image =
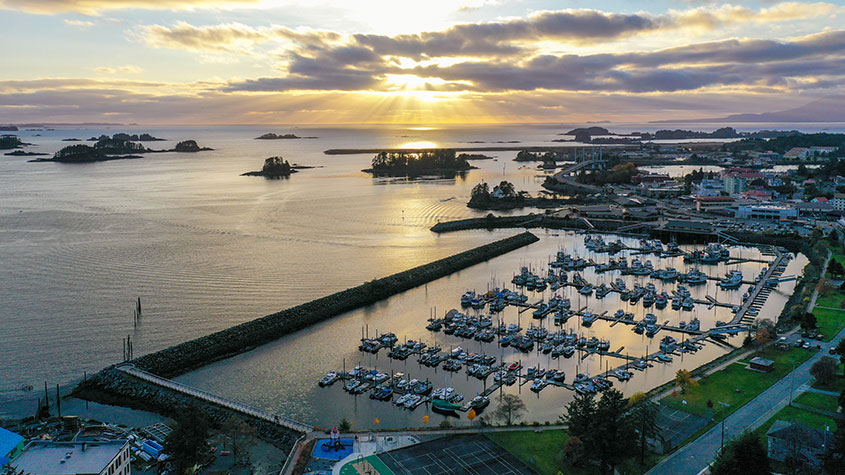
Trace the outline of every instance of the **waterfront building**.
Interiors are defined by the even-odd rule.
[[[23,450],[25,441],[24,437],[0,427],[0,468],[4,467],[9,461],[16,456]]]
[[[20,474],[27,475],[127,475],[131,474],[130,459],[130,445],[127,439],[101,442],[70,442],[36,441],[32,442],[26,446],[21,454],[10,461],[10,467]]]
[[[794,208],[790,207],[767,204],[761,204],[759,205],[742,205],[738,207],[735,216],[738,219],[772,220],[779,221],[792,221],[798,217],[798,210]]]

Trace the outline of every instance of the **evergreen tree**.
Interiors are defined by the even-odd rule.
[[[728,442],[717,456],[710,468],[710,475],[770,475],[768,454],[760,439],[752,432],[745,432],[736,438]]]

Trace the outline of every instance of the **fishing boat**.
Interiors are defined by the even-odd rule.
[[[539,393],[546,385],[547,384],[543,379],[537,378],[538,379],[534,379],[530,387],[531,391]]]
[[[593,286],[590,284],[586,284],[579,289],[579,293],[583,295],[591,295],[593,292]]]
[[[445,413],[454,413],[462,407],[461,405],[450,402],[445,400],[439,399],[434,399],[432,403],[432,409],[438,412]]]
[[[656,355],[656,359],[660,361],[665,363],[672,362],[673,360],[671,356],[664,353],[660,353]]]
[[[699,331],[700,327],[700,322],[698,318],[694,318],[689,322],[688,327],[688,329],[694,331]]]
[[[477,411],[482,409],[487,406],[490,402],[489,397],[481,395],[477,395],[469,403],[472,408]]]
[[[668,303],[669,300],[668,295],[666,292],[662,292],[656,296],[655,299],[655,304],[656,308],[661,309],[665,308]]]
[[[597,315],[591,312],[587,311],[582,316],[582,324],[585,326],[589,326],[598,319]]]
[[[638,334],[643,334],[645,330],[645,323],[641,321],[634,326],[633,331]]]
[[[574,355],[575,351],[575,347],[571,346],[565,346],[562,351],[563,357],[568,358]]]
[[[743,278],[742,271],[732,270],[721,280],[718,285],[723,289],[727,290],[730,289],[738,289],[742,284],[742,276]]]

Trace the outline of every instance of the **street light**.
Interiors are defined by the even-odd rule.
[[[726,407],[730,407],[730,404],[729,404],[719,401],[718,404],[720,404],[721,408],[722,419],[721,424],[721,448],[725,447],[724,446],[724,435],[725,425],[724,408]]]

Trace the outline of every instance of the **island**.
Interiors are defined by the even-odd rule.
[[[0,138],[0,149],[14,149],[19,148],[25,144],[15,135],[2,135]]]
[[[255,140],[274,140],[297,139],[315,139],[319,137],[309,136],[302,137],[291,133],[285,134],[267,133],[255,138]]]
[[[0,125],[0,131],[18,131],[19,129],[17,126],[13,125]]]
[[[103,149],[99,149],[85,144],[76,144],[64,148],[55,153],[52,158],[30,160],[33,162],[49,162],[72,163],[88,163],[112,160],[141,158],[141,156],[135,155],[108,155]]]
[[[156,137],[151,135],[147,133],[137,134],[118,133],[110,137],[107,135],[102,135],[99,137],[92,137],[87,140],[90,141],[99,141],[110,138],[114,140],[133,141],[138,141],[142,142],[149,141],[165,141],[166,139]]]
[[[14,150],[16,151],[6,153],[3,155],[10,156],[43,156],[50,155],[47,153],[31,152],[19,150]]]
[[[175,148],[170,151],[185,153],[193,153],[203,151],[212,151],[213,149],[205,147],[200,147],[195,140],[185,140],[187,141],[182,141],[176,144]]]
[[[273,179],[286,178],[298,171],[280,156],[275,156],[265,159],[263,167],[260,171],[252,171],[244,173],[240,176],[262,176],[266,178]]]
[[[458,159],[463,159],[468,161],[471,160],[495,160],[495,157],[490,156],[478,153],[462,153],[458,155]]]
[[[391,152],[380,152],[372,159],[372,168],[361,171],[377,176],[408,176],[435,175],[447,177],[453,177],[476,167],[471,166],[465,158],[457,156],[454,149],[432,149],[430,150],[415,150]]]
[[[493,190],[490,189],[488,184],[483,182],[473,187],[467,207],[474,209],[485,210],[503,210],[527,207],[549,208],[554,207],[558,207],[571,202],[571,199],[561,199],[549,197],[532,197],[528,192],[522,191],[516,191],[514,185],[507,181],[501,181],[498,185],[494,185]]]

